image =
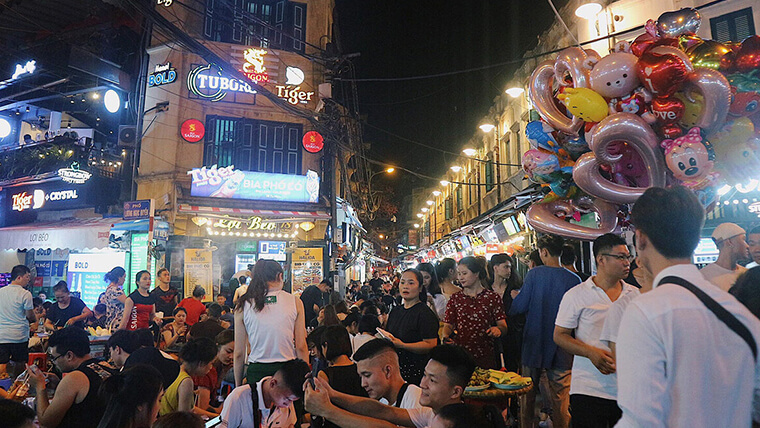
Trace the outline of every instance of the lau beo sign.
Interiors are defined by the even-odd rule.
[[[210,167],[195,168],[186,174],[192,175],[191,196],[253,200],[318,203],[320,181],[318,174],[313,171],[308,171],[306,176],[283,174],[277,174],[236,170],[231,166],[218,168],[214,165]]]

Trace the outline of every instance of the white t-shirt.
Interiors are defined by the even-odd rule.
[[[409,384],[401,400],[399,408],[406,409],[423,408],[419,403],[419,399],[421,395],[421,388],[413,384]],[[385,398],[381,398],[379,402],[386,405],[391,405]]]
[[[444,317],[448,301],[449,301],[449,297],[448,297],[441,293],[437,295],[433,296],[433,301],[436,308],[430,308],[435,310],[439,318],[441,321]]]
[[[248,358],[248,362],[253,363],[258,362],[263,363],[282,362],[297,358],[294,342],[295,323],[297,318],[297,306],[296,297],[285,291],[281,290],[269,291],[266,296],[264,308],[259,312],[255,311],[252,300],[245,303],[243,310],[243,317],[251,351]]]
[[[33,304],[31,292],[16,284],[10,284],[0,289],[0,343],[20,343],[29,341],[30,329],[29,322],[26,318],[26,311],[33,309]]]
[[[254,426],[251,390],[250,385],[246,384],[236,388],[231,392],[225,400],[221,415],[222,423],[221,427],[228,428],[246,428]],[[262,383],[272,377],[266,377],[257,383],[258,399],[258,407],[262,414],[261,427],[289,427],[294,426],[297,422],[296,414],[292,404],[287,408],[282,408],[274,407],[273,411],[265,407],[262,392]]]
[[[354,353],[364,344],[376,338],[375,336],[365,333],[355,335],[352,339],[352,349]]]
[[[594,276],[581,283],[566,292],[561,301],[555,324],[560,327],[575,330],[575,338],[589,345],[602,349],[609,350],[608,346],[600,340],[601,331],[609,308],[613,303],[605,291],[593,282]],[[580,394],[612,400],[616,399],[617,393],[616,374],[603,375],[593,364],[590,359],[576,355],[573,360],[570,394]],[[634,286],[623,282],[622,291],[618,299],[637,290]]]
[[[705,279],[714,284],[724,291],[728,291],[734,284],[739,275],[747,271],[747,268],[737,264],[737,269],[732,271],[724,268],[712,262],[700,270]]]
[[[418,408],[413,408],[407,409],[408,414],[411,420],[414,424],[416,428],[426,428],[431,425],[435,415],[432,409],[428,407],[422,407]]]
[[[633,292],[622,295],[609,307],[600,337],[600,340],[604,342],[608,347],[611,342],[616,343],[620,324],[623,314],[631,301],[641,294],[639,290],[635,290]]]

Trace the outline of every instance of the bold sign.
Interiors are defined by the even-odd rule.
[[[300,103],[306,104],[311,100],[315,93],[314,91],[305,91],[301,90],[300,86],[280,85],[276,85],[275,87],[277,91],[277,96],[285,100],[292,105],[296,105]]]
[[[170,61],[165,64],[161,65],[156,65],[154,71],[148,75],[148,86],[151,87],[160,86],[165,84],[169,84],[175,82],[177,77],[176,69],[172,67]]]
[[[182,123],[181,128],[181,134],[182,138],[191,143],[196,143],[200,141],[204,138],[205,134],[205,128],[202,122],[196,119],[189,119]]]
[[[62,180],[69,183],[76,184],[83,184],[91,178],[92,174],[89,172],[78,169],[78,163],[70,168],[63,168],[59,169],[57,173]]]
[[[125,266],[125,252],[110,252],[108,253],[69,254],[68,259],[67,279],[71,292],[79,292],[83,301],[90,307],[94,307],[98,302],[99,295],[104,292],[107,286],[103,279],[104,275],[108,272],[115,266]]]
[[[315,131],[310,131],[305,133],[302,141],[304,149],[311,153],[316,153],[322,150],[324,146],[324,140],[321,134]]]
[[[124,202],[123,209],[123,220],[132,220],[149,219],[153,214],[153,201],[149,199],[150,200],[141,200]]]
[[[11,77],[11,80],[15,80],[24,74],[33,74],[36,69],[36,60],[31,60],[26,62],[23,66],[20,64],[16,64],[14,72]]]
[[[12,210],[21,212],[28,209],[32,209],[34,210],[42,208],[47,201],[65,201],[79,198],[79,195],[76,189],[54,191],[46,193],[44,190],[38,189],[34,189],[31,194],[27,193],[26,191],[12,195]]]
[[[229,92],[238,92],[250,94],[256,94],[256,92],[249,83],[239,79],[224,76],[221,68],[213,64],[209,64],[204,66],[199,66],[189,72],[187,82],[188,88],[191,92],[200,97],[214,102],[222,100]]]
[[[214,165],[210,167],[195,168],[186,174],[192,175],[191,196],[222,198],[317,203],[319,195],[319,175],[313,171],[308,171],[306,176],[255,172],[235,170],[233,165],[226,167],[218,168]]]
[[[264,56],[268,53],[266,49],[249,48],[243,52],[243,56],[246,61],[243,65],[240,71],[248,77],[252,81],[257,84],[269,81],[269,77],[266,72],[266,68],[264,65]]]

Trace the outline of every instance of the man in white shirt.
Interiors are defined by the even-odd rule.
[[[752,262],[746,265],[746,268],[749,269],[760,265],[760,226],[756,226],[748,232],[747,237],[747,243],[749,247],[749,251]]]
[[[357,365],[357,371],[360,375],[362,386],[371,398],[377,400],[386,405],[392,405],[403,409],[418,408],[422,407],[419,402],[422,390],[418,386],[405,382],[401,375],[398,355],[394,346],[390,341],[382,339],[373,339],[360,347],[354,354],[353,358]]]
[[[446,405],[462,402],[462,395],[475,369],[474,359],[460,346],[446,344],[433,348],[420,385],[421,391],[419,402],[422,407],[406,409],[385,405],[373,399],[348,395],[336,391],[320,379],[315,379],[316,389],[312,389],[306,382],[305,387],[305,409],[315,415],[321,416],[341,427],[348,428],[393,428],[398,426],[424,428],[431,425],[436,413]]]
[[[639,263],[637,263],[637,267],[633,270],[633,275],[637,282],[640,286],[639,293],[629,293],[620,297],[609,307],[600,336],[600,340],[610,348],[613,358],[616,358],[616,344],[621,320],[625,310],[633,299],[644,293],[652,290],[652,284],[653,278],[650,272]]]
[[[716,285],[724,291],[728,291],[735,282],[739,275],[747,271],[742,265],[738,265],[738,261],[747,259],[749,255],[749,247],[745,239],[747,234],[744,229],[733,223],[722,223],[716,227],[711,236],[719,250],[719,256],[716,262],[709,264],[700,270],[705,279]]]
[[[667,189],[650,187],[637,201],[632,209],[631,220],[634,225],[638,260],[654,275],[653,290],[634,299],[625,310],[618,335],[617,350],[618,404],[623,411],[618,427],[749,427],[752,421],[753,395],[760,391],[760,367],[749,344],[715,315],[695,294],[701,292],[713,299],[748,329],[755,342],[760,344],[760,321],[733,297],[705,279],[691,262],[691,256],[698,243],[704,220],[704,210],[695,195],[688,189],[679,186]],[[683,280],[692,282],[693,289],[677,284]]]
[[[221,415],[222,422],[220,426],[224,428],[274,427],[289,428],[295,427],[297,423],[297,418],[293,403],[304,397],[302,388],[303,380],[309,372],[309,365],[300,359],[293,359],[285,363],[273,376],[262,378],[256,385],[256,401],[253,402],[253,391],[250,384],[245,384],[234,389],[225,400]],[[254,415],[254,406],[258,414]]]
[[[629,295],[639,295],[638,289],[622,280],[629,275],[631,257],[624,238],[610,233],[599,236],[593,243],[593,250],[597,268],[597,274],[566,292],[562,298],[556,320],[554,332],[554,340],[562,349],[576,356],[573,361],[570,392],[570,404],[573,428],[612,426],[620,419],[622,413],[616,403],[617,391],[614,357],[609,348],[600,339],[607,311],[614,302]]]
[[[33,301],[31,293],[25,289],[31,278],[30,269],[24,265],[16,265],[11,272],[11,283],[5,287],[0,288],[0,374],[7,372],[7,363],[12,360],[18,367],[22,367],[28,361],[28,345],[30,334],[30,323],[37,321],[33,308]]]

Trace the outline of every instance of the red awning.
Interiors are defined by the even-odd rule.
[[[178,212],[185,214],[210,215],[226,215],[249,216],[260,216],[274,218],[287,218],[292,217],[299,218],[322,219],[330,219],[330,213],[321,211],[292,211],[270,210],[262,210],[235,208],[213,207],[199,206],[187,204],[179,204]]]

